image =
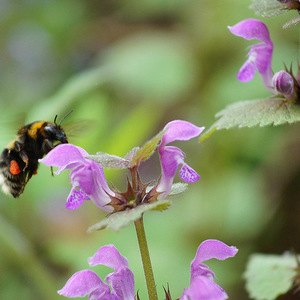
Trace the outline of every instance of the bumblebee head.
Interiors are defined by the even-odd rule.
[[[72,110],[64,116],[60,121],[58,125],[56,122],[57,116],[57,114],[54,119],[54,124],[49,123],[49,124],[44,127],[44,130],[47,135],[49,139],[54,141],[56,140],[61,142],[62,143],[68,143],[68,140],[66,135],[64,131],[61,126],[62,121],[71,113],[74,111]]]
[[[60,125],[54,124],[49,124],[44,127],[44,131],[47,136],[47,138],[53,141],[59,141],[62,143],[68,143],[68,140],[66,135],[64,131],[61,127]]]

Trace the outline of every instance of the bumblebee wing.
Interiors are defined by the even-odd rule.
[[[1,149],[5,148],[8,143],[16,138],[18,130],[23,126],[24,126],[25,114],[20,112],[16,113],[11,111],[8,111],[4,109],[5,110],[0,110],[0,129],[1,127],[0,134],[0,149]]]
[[[68,138],[69,137],[75,137],[80,136],[86,134],[91,131],[97,126],[97,120],[75,120],[77,121],[67,123],[62,125],[62,127]]]

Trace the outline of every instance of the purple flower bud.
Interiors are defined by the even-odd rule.
[[[273,85],[277,92],[283,95],[286,99],[291,100],[293,99],[295,94],[294,91],[294,83],[293,79],[291,75],[285,71],[278,71],[273,77],[272,82],[273,80]]]

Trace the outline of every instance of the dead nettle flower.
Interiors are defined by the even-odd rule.
[[[183,294],[180,300],[224,300],[228,298],[228,296],[224,289],[217,284],[214,280],[215,276],[214,272],[206,265],[203,262],[214,258],[220,260],[224,260],[231,257],[234,257],[238,251],[237,247],[227,245],[219,240],[206,240],[200,244],[197,250],[196,255],[194,259],[191,263],[191,275],[190,286],[184,290]]]
[[[185,155],[183,151],[177,147],[173,146],[166,146],[170,143],[176,141],[181,140],[185,141],[197,136],[203,131],[204,127],[198,127],[188,122],[182,121],[176,121],[169,122],[164,129],[165,133],[163,135],[161,139],[161,143],[159,147],[159,152],[162,171],[161,179],[157,186],[156,191],[162,194],[158,195],[158,199],[163,199],[167,197],[171,190],[174,177],[175,177],[178,168],[181,164],[181,166],[179,173],[180,176],[183,181],[190,183],[196,182],[200,177],[191,167],[184,162]]]
[[[112,212],[112,207],[106,205],[111,201],[109,197],[115,195],[113,191],[108,187],[102,166],[95,162],[86,158],[89,154],[83,149],[70,144],[65,144],[66,147],[60,147],[60,144],[47,154],[45,158],[41,159],[40,162],[50,166],[55,166],[60,168],[54,173],[58,174],[65,169],[72,169],[69,176],[72,184],[72,188],[67,199],[66,208],[71,210],[76,209],[86,200],[91,200],[100,208],[105,211]]]
[[[300,87],[299,74],[294,76],[291,69],[282,70],[273,75],[271,66],[272,62],[273,44],[271,40],[267,26],[259,20],[253,19],[246,19],[231,27],[228,27],[232,34],[248,40],[257,39],[262,42],[251,46],[247,56],[249,57],[237,74],[238,81],[246,82],[252,80],[256,71],[258,71],[264,85],[269,92],[275,95],[281,95],[287,100],[298,102],[299,100],[299,85]]]
[[[89,294],[89,299],[100,300],[100,299],[105,300],[113,299],[118,300],[135,300],[134,280],[134,276],[132,272],[129,268],[127,259],[120,254],[113,244],[99,248],[94,255],[88,259],[90,266],[103,265],[112,269],[116,272],[111,273],[106,276],[105,281],[102,281],[96,273],[88,269],[80,271],[71,276],[71,277],[62,289],[58,291],[59,294],[70,298],[77,297],[83,297]]]
[[[150,203],[166,198],[171,192],[174,178],[176,174],[178,167],[181,166],[179,174],[184,181],[189,183],[197,181],[200,176],[188,165],[184,162],[184,154],[182,150],[176,147],[166,145],[172,142],[189,140],[199,135],[204,129],[204,127],[198,127],[188,121],[177,120],[168,123],[160,133],[148,142],[141,148],[135,148],[131,151],[123,158],[116,156],[103,153],[97,153],[97,155],[90,155],[82,148],[69,144],[63,144],[56,147],[46,155],[47,156],[39,161],[49,166],[55,166],[59,168],[56,174],[60,173],[63,169],[73,169],[70,173],[70,179],[72,184],[72,188],[67,200],[66,207],[69,209],[76,209],[86,200],[91,200],[101,209],[108,212],[115,212],[127,210],[136,207],[141,204]],[[161,165],[162,169],[161,177],[154,186],[149,187],[149,184],[143,184],[140,178],[138,171],[139,164],[150,157],[158,145]],[[129,169],[132,179],[128,183],[127,191],[122,193],[113,187],[109,187],[105,178],[103,167],[124,169]]]
[[[262,16],[263,17],[270,17],[274,16],[279,15],[289,10],[296,10],[299,15],[300,13],[300,1],[298,0],[252,0],[253,4],[249,7],[252,9],[256,10],[257,14]],[[293,19],[284,25],[283,28],[286,28],[292,25],[296,24],[300,22],[300,16],[297,16],[297,17]]]
[[[120,254],[114,245],[108,245],[100,248],[88,261],[91,266],[102,265],[112,268],[115,272],[111,273],[106,276],[105,281],[102,281],[96,273],[88,269],[80,271],[71,276],[65,285],[58,293],[67,297],[82,297],[89,295],[90,300],[94,299],[103,300],[113,299],[118,300],[135,300],[134,277],[133,272],[129,269],[127,259]],[[206,265],[202,262],[212,259],[224,260],[235,256],[238,250],[236,247],[227,245],[219,240],[206,240],[200,244],[197,251],[194,259],[191,263],[191,275],[190,286],[184,290],[180,300],[226,300],[228,296],[224,289],[217,284],[214,280],[215,276],[214,272]]]

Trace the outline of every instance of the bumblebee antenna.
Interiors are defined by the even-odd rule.
[[[58,115],[56,115],[54,119],[54,124],[57,125],[56,122],[56,120]]]
[[[74,111],[72,110],[66,114],[60,121],[58,125],[59,126],[60,126],[63,120]],[[55,124],[56,117],[57,117],[56,115],[54,122]]]

